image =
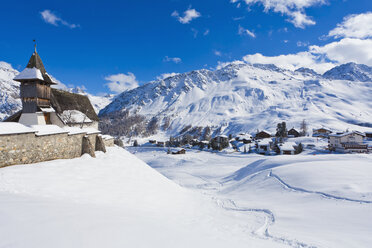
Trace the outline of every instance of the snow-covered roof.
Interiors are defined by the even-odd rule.
[[[20,80],[35,79],[44,80],[44,79],[40,70],[34,67],[35,68],[26,68],[15,77],[14,80]]]
[[[239,140],[247,139],[246,140],[252,139],[252,136],[249,134],[242,133],[236,136]]]
[[[31,128],[22,124],[13,122],[0,122],[0,135],[18,134],[27,133],[34,133],[35,131]]]
[[[352,132],[347,132],[339,134],[331,134],[328,136],[333,137],[342,137],[347,136],[352,134],[356,134],[364,137],[367,136],[363,133],[358,131],[350,131]]]
[[[264,139],[257,141],[258,145],[263,146],[267,146],[271,144],[269,143],[273,141],[269,138],[265,138],[267,139]]]
[[[224,138],[228,138],[228,136],[224,135],[219,135],[216,137]]]
[[[292,142],[286,142],[284,143],[279,145],[279,149],[283,151],[283,150],[286,151],[292,151],[296,150],[294,148],[295,145],[296,147],[296,143]]]
[[[59,114],[59,116],[64,123],[91,123],[92,121],[92,120],[88,118],[85,114],[78,110],[66,110]]]

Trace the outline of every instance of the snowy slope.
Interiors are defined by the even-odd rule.
[[[304,119],[313,127],[324,126],[341,130],[348,128],[355,129],[363,129],[353,124],[361,124],[365,126],[372,126],[372,103],[370,99],[372,92],[371,82],[355,82],[344,80],[332,80],[324,78],[310,70],[303,68],[294,72],[282,69],[272,65],[233,63],[215,71],[199,70],[173,76],[162,80],[151,82],[130,91],[122,93],[109,105],[99,113],[104,117],[107,113],[128,109],[133,113],[144,115],[149,119],[155,116],[161,121],[167,118],[171,119],[170,134],[177,134],[185,125],[221,127],[222,133],[234,133],[242,131],[253,132],[259,129],[275,130],[276,123],[286,121],[288,126],[298,127],[300,122]]]
[[[242,219],[237,214],[226,211],[220,207],[210,198],[181,187],[160,174],[137,158],[121,148],[109,148],[107,154],[97,153],[97,159],[86,155],[80,158],[1,168],[0,179],[0,247],[30,248],[65,247],[144,247],[248,247],[286,247],[269,240],[262,240],[250,235],[249,230],[258,228],[263,220],[258,216]]]
[[[95,95],[89,94],[91,93],[86,92],[86,90],[78,86],[77,86],[73,88],[68,88],[64,89],[72,93],[80,94],[88,96],[89,99],[93,107],[97,114],[98,114],[100,110],[104,108],[109,104],[111,103],[115,96],[114,94]]]
[[[13,114],[19,110],[20,110],[22,105],[19,96],[19,83],[12,79],[19,73],[17,70],[13,69],[11,65],[5,62],[0,61],[0,121],[8,116]]]
[[[348,248],[370,247],[372,240],[370,233],[372,229],[371,221],[372,217],[372,154],[320,154],[316,150],[306,151],[302,155],[290,156],[264,156],[256,154],[224,153],[213,153],[188,150],[185,155],[174,156],[166,154],[165,149],[155,148],[131,148],[136,155],[168,178],[187,188],[202,192],[207,195],[211,195],[220,201],[222,208],[240,215],[241,219],[249,218],[253,215],[263,217],[261,226],[249,234],[279,243],[287,247]],[[316,145],[318,141],[313,139]],[[249,219],[245,221],[250,224]]]

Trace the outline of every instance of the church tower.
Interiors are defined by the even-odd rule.
[[[40,57],[36,50],[36,43],[35,46],[35,50],[30,59],[25,69],[18,75],[13,79],[21,83],[20,90],[20,95],[22,102],[22,113],[19,122],[28,125],[50,124],[50,113],[55,111],[50,105],[51,95],[51,85],[56,84],[52,79],[47,73]]]

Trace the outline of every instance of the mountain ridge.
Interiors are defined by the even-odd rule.
[[[148,125],[150,120],[157,119],[158,131],[169,121],[169,127],[163,130],[172,135],[178,135],[185,127],[190,126],[203,128],[210,127],[220,133],[234,133],[242,131],[252,132],[258,129],[268,129],[274,132],[277,122],[286,121],[291,125],[298,126],[303,119],[308,119],[312,127],[324,125],[342,130],[352,127],[357,128],[359,123],[365,126],[371,126],[372,114],[370,110],[372,106],[367,99],[367,95],[372,93],[369,81],[355,81],[359,78],[354,77],[352,81],[326,78],[310,69],[306,68],[301,68],[295,71],[286,70],[270,64],[256,64],[232,63],[214,71],[203,69],[180,74],[151,82],[132,90],[120,94],[105,108],[100,111],[99,116],[104,119],[107,115],[112,119],[115,112],[127,112],[126,116],[137,115],[143,116],[147,122],[141,125]],[[363,68],[368,70],[372,67],[364,66]],[[105,125],[109,126],[109,120]],[[360,66],[356,68],[360,70]]]

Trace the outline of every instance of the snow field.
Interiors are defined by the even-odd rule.
[[[109,148],[106,154],[98,152],[95,160],[87,155],[72,160],[58,160],[34,164],[5,167],[0,170],[0,247],[170,247],[227,247],[231,245],[238,247],[252,246],[257,247],[271,247],[276,244],[270,240],[262,240],[249,234],[261,225],[263,215],[251,215],[241,219],[241,214],[227,211],[220,207],[217,202],[209,197],[182,187],[163,176],[133,155],[120,148]]]
[[[371,234],[372,226],[371,222],[372,216],[372,156],[365,154],[360,155],[356,154],[343,155],[339,154],[319,154],[315,156],[310,152],[294,156],[262,156],[255,154],[227,154],[200,152],[189,150],[185,155],[173,156],[167,155],[163,150],[132,148],[136,150],[136,155],[145,161],[151,166],[181,185],[214,197],[222,202],[221,206],[225,209],[232,212],[239,212],[244,220],[245,213],[249,216],[253,214],[265,217],[262,221],[260,228],[253,231],[250,235],[290,247],[368,247],[372,240]]]

